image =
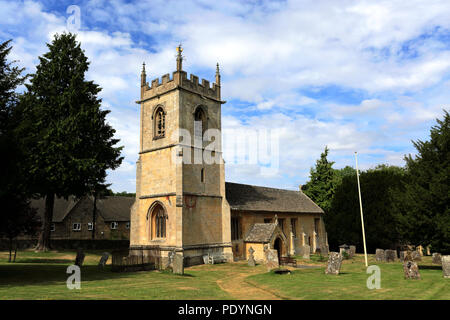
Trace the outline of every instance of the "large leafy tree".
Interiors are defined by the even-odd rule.
[[[433,251],[450,254],[450,212],[449,207],[450,201],[449,192],[450,170],[450,116],[448,111],[444,110],[444,120],[437,119],[437,124],[430,129],[430,141],[417,141],[413,142],[418,154],[414,157],[410,155],[405,157],[408,179],[403,203],[399,203],[403,209],[402,227],[401,232],[403,237],[407,238],[415,245],[431,245]]]
[[[24,154],[18,142],[19,136],[16,130],[21,118],[21,113],[18,104],[19,95],[16,91],[17,87],[23,84],[27,77],[26,75],[21,75],[24,69],[14,65],[15,61],[8,61],[7,57],[12,49],[10,45],[11,39],[0,44],[0,153],[2,156],[0,158],[0,201],[1,205],[0,224],[0,235],[8,237],[10,246],[10,262],[11,258],[12,243],[14,238],[21,234],[33,234],[39,225],[39,220],[34,210],[30,207],[29,192],[26,173],[23,166]]]
[[[398,233],[399,223],[399,212],[396,208],[398,197],[404,190],[403,182],[405,177],[405,170],[400,167],[381,165],[373,169],[360,173],[361,194],[363,207],[367,247],[370,252],[378,248],[395,248],[402,240]],[[356,245],[360,251],[363,247],[361,223],[356,174],[356,170],[346,170],[341,182],[337,187],[331,206],[330,213],[325,218],[330,246],[335,248],[344,243]]]
[[[74,34],[64,34],[56,35],[51,43],[47,45],[49,51],[39,58],[40,62],[28,85],[23,101],[26,118],[23,122],[22,131],[25,138],[24,143],[28,152],[28,169],[32,178],[33,191],[45,198],[45,210],[44,223],[37,247],[38,250],[47,250],[50,246],[50,231],[55,197],[81,196],[94,192],[104,183],[107,169],[116,169],[123,159],[120,155],[121,147],[114,147],[119,140],[113,138],[115,131],[105,120],[109,111],[101,109],[101,100],[97,96],[101,89],[97,84],[85,78],[89,63]]]
[[[337,181],[335,170],[331,166],[335,163],[328,161],[327,157],[329,150],[326,146],[324,151],[316,162],[315,167],[310,169],[310,180],[304,185],[302,189],[304,193],[308,196],[327,213],[328,213],[331,207],[331,202],[334,194]]]

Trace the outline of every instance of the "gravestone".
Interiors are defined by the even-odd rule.
[[[203,260],[204,264],[209,264],[210,261],[209,254],[205,255],[203,255]]]
[[[108,252],[104,252],[101,257],[98,265],[99,268],[103,268],[106,264],[109,258],[109,254]]]
[[[376,249],[376,261],[383,262],[381,261],[385,261],[385,251],[382,249]]]
[[[386,250],[385,251],[385,261],[388,262],[395,262],[397,258],[397,254],[396,250],[392,250],[388,249]]]
[[[325,271],[326,274],[331,274],[338,275],[339,273],[343,258],[341,254],[336,252],[331,252],[329,256],[327,267]]]
[[[328,256],[329,252],[329,247],[328,245],[324,245],[322,248],[322,253],[324,256]]]
[[[414,279],[419,280],[421,279],[418,266],[416,262],[412,261],[404,261],[403,265],[404,273],[406,279]]]
[[[443,255],[442,257],[441,255],[441,259],[443,274],[444,278],[450,278],[450,255]]]
[[[354,258],[353,257],[356,253],[356,246],[352,245],[350,245],[349,254],[350,254],[350,258]]]
[[[310,259],[310,250],[311,250],[309,245],[304,245],[302,248],[302,255],[303,259]]]
[[[340,251],[341,252],[339,252],[342,257],[347,259],[350,258],[350,246],[345,244],[344,244],[340,246],[339,245]]]
[[[254,267],[256,266],[256,261],[255,263],[254,255],[253,255],[255,251],[254,250],[251,246],[248,251],[249,252],[248,265]]]
[[[175,254],[176,254],[174,250],[170,251],[169,250],[168,257],[168,267],[173,267],[173,265]]]
[[[406,255],[407,255],[407,251],[400,251],[400,261],[405,261]]]
[[[432,263],[435,264],[441,265],[442,263],[441,258],[441,254],[439,253],[433,253],[432,258]]]
[[[421,258],[420,252],[416,251],[412,251],[411,254],[412,260],[415,261],[419,261],[423,260]]]
[[[266,259],[266,267],[269,269],[267,270],[275,269],[279,267],[278,253],[277,250],[273,249],[268,249],[265,251]]]
[[[175,254],[173,262],[173,266],[172,271],[174,274],[184,274],[184,257],[180,254]]]
[[[78,250],[77,253],[75,261],[75,265],[79,266],[80,267],[81,267],[84,261],[85,255],[83,251],[82,250]]]

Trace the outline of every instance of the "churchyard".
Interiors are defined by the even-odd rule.
[[[381,289],[367,289],[366,282],[368,277],[363,256],[358,254],[351,259],[343,260],[339,275],[326,275],[327,258],[322,259],[317,255],[311,255],[310,259],[296,257],[299,268],[289,268],[292,273],[280,275],[267,271],[266,265],[248,266],[246,261],[231,263],[195,266],[184,269],[184,276],[167,271],[111,272],[110,257],[104,270],[97,267],[103,252],[87,251],[81,271],[81,289],[68,289],[66,285],[67,276],[66,268],[74,263],[76,252],[48,252],[18,251],[16,263],[8,263],[8,252],[0,252],[0,299],[314,299],[446,299],[450,299],[450,279],[445,279],[440,266],[432,263],[432,256],[424,256],[418,263],[422,280],[405,280],[402,262],[380,262],[375,260],[375,255],[369,255],[369,265],[378,265],[381,271]]]

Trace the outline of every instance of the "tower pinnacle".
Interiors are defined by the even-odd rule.
[[[216,71],[215,78],[216,84],[220,86],[220,74],[219,67],[219,63],[217,63],[216,67]]]
[[[183,49],[181,45],[181,43],[177,46],[176,51],[177,49],[177,71],[181,71],[182,69],[182,62],[183,58],[181,52],[182,54]]]
[[[141,74],[141,86],[145,86],[146,84],[146,77],[145,62],[143,62],[143,64]]]

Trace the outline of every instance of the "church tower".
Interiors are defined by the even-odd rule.
[[[198,77],[192,74],[188,80],[187,74],[182,68],[183,57],[181,45],[177,47],[176,70],[171,76],[167,74],[152,80],[150,87],[146,79],[145,63],[142,70],[141,79],[140,112],[140,149],[136,172],[136,200],[131,212],[130,255],[148,255],[161,268],[167,267],[173,254],[182,255],[185,266],[203,263],[203,256],[208,254],[228,260],[232,260],[230,221],[230,209],[225,198],[224,166],[221,144],[221,105],[225,102],[221,100],[219,67],[217,64],[215,84],[203,79],[200,84]]]

